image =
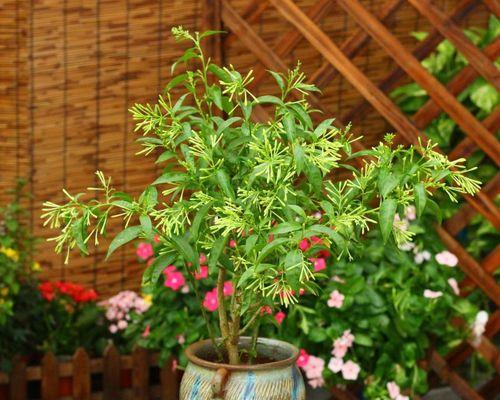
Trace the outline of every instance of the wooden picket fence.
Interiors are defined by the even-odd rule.
[[[40,365],[30,366],[20,357],[14,360],[11,374],[0,373],[0,400],[32,400],[36,399],[45,400],[129,400],[178,400],[180,374],[172,369],[172,361],[168,361],[160,367],[157,353],[151,353],[137,346],[130,355],[120,355],[115,345],[110,345],[106,349],[102,358],[91,358],[85,350],[80,347],[70,359],[59,359],[52,353],[46,353],[42,359]]]

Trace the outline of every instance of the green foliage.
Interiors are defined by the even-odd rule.
[[[65,192],[69,200],[64,204],[45,203],[43,219],[50,227],[60,229],[60,234],[54,238],[57,251],[69,251],[77,246],[85,255],[88,241],[105,233],[107,222],[111,216],[123,218],[126,229],[113,240],[109,253],[135,238],[150,238],[152,234],[158,235],[161,244],[160,255],[181,255],[188,263],[187,268],[190,275],[198,265],[199,253],[209,254],[211,274],[221,271],[233,281],[237,289],[231,301],[231,319],[237,325],[241,314],[246,321],[264,304],[278,302],[286,306],[298,301],[293,291],[300,287],[315,293],[317,285],[312,262],[296,250],[301,239],[320,233],[335,256],[352,258],[360,237],[379,221],[387,242],[405,243],[412,235],[392,220],[396,211],[414,203],[418,195],[420,213],[424,209],[423,196],[431,196],[436,189],[443,189],[453,201],[459,193],[476,193],[478,182],[466,176],[463,160],[451,161],[434,150],[432,144],[418,149],[392,145],[392,135],[367,153],[352,154],[350,133],[334,127],[332,118],[315,125],[312,118],[313,111],[307,101],[308,93],[317,89],[305,82],[305,77],[298,66],[286,74],[272,73],[280,90],[280,96],[255,96],[246,88],[252,80],[252,71],[244,76],[231,66],[219,68],[204,57],[200,41],[205,34],[191,34],[179,27],[172,31],[177,40],[187,40],[192,45],[171,69],[181,63],[186,65],[186,72],[172,79],[156,104],[136,105],[131,110],[137,130],[144,134],[139,140],[146,155],[158,150],[161,154],[159,162],[168,161],[161,174],[137,200],[114,190],[101,172],[97,172],[101,186],[90,190],[103,192],[99,200],[82,201],[82,194],[72,195]],[[349,167],[353,177],[346,181],[330,181],[330,176],[349,162],[357,162],[362,168]],[[253,109],[264,105],[273,111],[268,122],[258,123],[252,119]],[[185,94],[175,99],[171,89],[183,85]],[[320,223],[311,214],[319,209],[325,212]],[[231,240],[235,246],[223,246]]]

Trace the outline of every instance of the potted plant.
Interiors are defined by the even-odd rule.
[[[219,68],[204,57],[200,40],[218,32],[190,33],[181,28],[173,28],[175,39],[191,41],[192,45],[172,68],[184,63],[187,70],[172,79],[155,105],[137,105],[130,110],[145,136],[139,139],[146,155],[161,150],[157,162],[166,164],[161,175],[136,199],[113,189],[109,178],[98,171],[101,199],[85,201],[82,195],[69,195],[66,204],[45,203],[44,212],[45,223],[61,231],[55,239],[57,251],[69,251],[77,246],[83,254],[88,254],[87,242],[105,233],[108,219],[117,215],[124,219],[126,227],[109,245],[108,256],[121,246],[138,238],[154,240],[155,234],[161,250],[143,274],[143,284],[147,286],[155,283],[162,276],[172,284],[181,278],[176,267],[170,265],[179,253],[186,262],[186,276],[200,303],[205,301],[217,309],[218,328],[213,327],[206,308],[200,308],[211,339],[193,344],[185,351],[189,361],[181,386],[181,399],[239,398],[281,396],[294,399],[304,399],[304,384],[294,363],[300,352],[293,346],[281,341],[259,338],[258,326],[262,311],[279,304],[284,307],[297,302],[300,292],[317,293],[316,279],[321,275],[321,267],[309,253],[327,249],[333,257],[352,257],[363,248],[361,238],[372,225],[379,224],[384,241],[408,242],[412,236],[395,218],[397,210],[415,203],[419,216],[426,207],[439,208],[430,198],[434,190],[443,189],[452,197],[461,192],[473,194],[478,190],[477,182],[466,177],[460,161],[450,161],[427,144],[416,148],[392,147],[393,135],[387,135],[384,142],[369,151],[352,153],[350,132],[336,129],[331,118],[314,125],[307,95],[316,88],[305,83],[305,77],[298,67],[285,74],[271,72],[281,94],[256,97],[247,88],[253,73],[242,75],[232,67]],[[200,273],[200,256],[207,254],[208,273],[216,277],[217,285],[207,296],[199,292],[195,275]],[[263,106],[273,110],[273,117],[265,123],[253,122],[253,108]],[[360,170],[348,164],[367,156]],[[174,90],[182,85],[187,93],[174,99]],[[339,180],[340,171],[350,171],[351,179]],[[300,247],[304,240],[308,241],[307,251]]]

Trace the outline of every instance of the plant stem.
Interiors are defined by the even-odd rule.
[[[238,338],[235,340],[230,330],[224,296],[223,290],[226,273],[225,269],[220,268],[218,273],[217,286],[218,301],[219,305],[218,307],[219,321],[223,345],[225,346],[229,359],[229,363],[235,365],[239,364],[238,343]]]

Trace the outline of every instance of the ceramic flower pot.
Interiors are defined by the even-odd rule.
[[[295,363],[299,353],[297,348],[290,344],[279,340],[259,338],[257,344],[257,350],[258,358],[270,361],[252,365],[232,365],[213,362],[215,352],[210,340],[200,341],[189,346],[186,350],[186,355],[189,361],[181,382],[180,400],[305,400],[305,388],[302,376]],[[251,338],[242,337],[239,344],[240,349],[251,348]]]

